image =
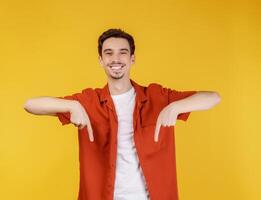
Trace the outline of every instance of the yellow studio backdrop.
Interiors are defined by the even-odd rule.
[[[208,110],[193,112],[187,122],[178,121],[176,125],[176,136],[177,169],[180,200],[261,200],[261,170],[261,130],[257,123],[260,119],[261,85],[261,38],[261,8],[260,1],[179,0],[143,1],[57,1],[16,1],[12,0],[0,2],[0,74],[1,78],[0,155],[0,200],[72,200],[77,198],[79,182],[79,169],[77,129],[71,124],[63,127],[55,116],[38,116],[27,113],[23,108],[25,101],[30,98],[40,96],[60,96],[69,95],[88,87],[102,87],[106,82],[105,73],[98,63],[97,43],[98,37],[102,32],[110,28],[121,28],[134,36],[136,47],[136,62],[132,69],[131,78],[143,85],[155,82],[177,90],[191,90],[218,91],[222,98],[218,105]]]

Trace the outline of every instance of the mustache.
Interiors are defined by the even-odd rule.
[[[108,65],[117,64],[124,64],[120,62],[113,62]]]

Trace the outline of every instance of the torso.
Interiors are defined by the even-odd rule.
[[[114,103],[118,118],[117,150],[116,173],[115,185],[114,196],[114,200],[134,200],[132,199],[147,200],[148,198],[148,192],[146,186],[145,180],[140,166],[133,138],[133,113],[135,102],[135,91],[133,87],[128,91],[119,95],[111,95]]]

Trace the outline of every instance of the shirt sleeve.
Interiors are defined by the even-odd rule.
[[[71,122],[70,119],[70,112],[65,112],[63,113],[56,113],[56,117],[57,116],[59,120],[62,124],[63,125],[69,124]],[[77,95],[79,94],[77,93],[74,94],[65,96],[61,97],[63,96],[58,96],[57,98],[69,100],[76,100],[78,101]]]
[[[173,103],[172,102],[180,100],[190,96],[198,92],[194,90],[186,91],[179,91],[172,89],[167,89],[168,91],[168,99],[169,103]],[[185,112],[187,113],[180,113],[177,117],[178,120],[188,121],[187,120],[190,114],[190,112]]]

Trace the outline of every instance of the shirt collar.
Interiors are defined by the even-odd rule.
[[[134,81],[131,79],[130,78],[131,83],[135,90],[136,94],[136,98],[138,102],[145,102],[147,99],[147,97],[144,92],[144,87],[138,84]],[[102,88],[100,98],[100,102],[102,102],[106,101],[111,100],[110,92],[109,90],[108,83]]]

